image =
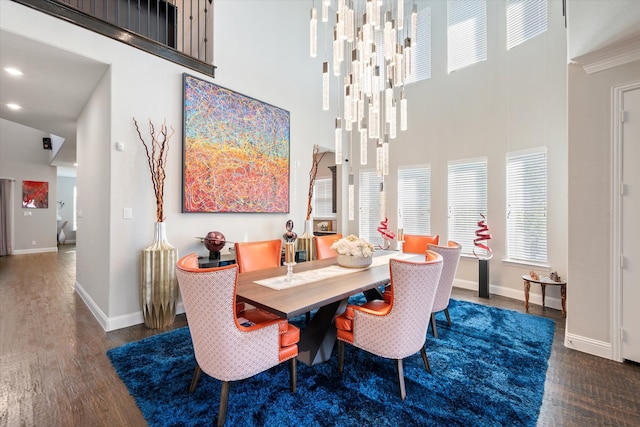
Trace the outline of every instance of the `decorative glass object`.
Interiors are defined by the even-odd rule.
[[[166,222],[155,222],[154,239],[152,245],[142,250],[141,278],[142,308],[145,326],[154,329],[163,328],[174,323],[179,290],[175,272],[175,265],[178,259],[178,249],[168,242],[166,236]]]

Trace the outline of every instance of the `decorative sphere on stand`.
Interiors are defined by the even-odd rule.
[[[226,240],[225,236],[221,232],[217,231],[210,231],[203,240],[205,246],[208,251],[213,252],[218,252],[225,246]]]

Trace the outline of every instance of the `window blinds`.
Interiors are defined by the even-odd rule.
[[[507,33],[507,49],[510,49],[547,30],[547,0],[508,0],[506,5]]]
[[[376,170],[361,170],[359,177],[359,237],[365,239],[375,245],[382,244],[382,239],[380,235],[377,231],[380,221],[380,185],[382,182],[382,177],[378,176]]]
[[[546,148],[507,154],[507,259],[517,261],[539,263],[547,263],[547,157]]]
[[[314,185],[313,216],[316,218],[332,218],[336,216],[336,214],[332,212],[333,208],[332,203],[333,203],[332,182],[332,178],[317,178]]]
[[[482,220],[481,214],[487,215],[487,158],[448,162],[448,239],[453,240],[462,245],[462,254],[473,255],[475,233],[478,228],[477,223]]]
[[[416,165],[418,166],[402,167],[398,168],[398,227],[402,226],[405,234],[413,234],[430,235],[430,167],[427,165]]]
[[[486,22],[487,18],[486,7],[486,0],[448,0],[447,5],[447,34],[448,68],[449,73],[456,70],[487,59],[487,33]]]

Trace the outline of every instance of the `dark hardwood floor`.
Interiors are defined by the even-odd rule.
[[[142,325],[105,333],[78,295],[74,292],[75,270],[75,246],[63,245],[58,253],[51,253],[0,257],[0,426],[146,426],[145,421],[131,396],[115,372],[105,353],[109,348],[187,324],[184,315],[179,315],[172,327],[160,331],[148,329]],[[640,426],[640,366],[614,362],[568,349],[563,346],[564,322],[559,311],[532,305],[529,312],[556,320],[556,332],[545,387],[545,393],[538,426]],[[454,289],[455,298],[524,312],[523,302],[495,296],[490,299],[479,299],[476,292]],[[217,404],[217,397],[212,396],[212,405]]]

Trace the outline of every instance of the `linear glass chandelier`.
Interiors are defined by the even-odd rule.
[[[376,167],[379,175],[389,175],[389,141],[396,138],[398,128],[402,131],[407,130],[407,104],[404,87],[405,80],[412,74],[412,48],[416,42],[418,8],[414,2],[409,14],[405,17],[405,0],[319,0],[324,33],[323,39],[330,52],[325,51],[325,57],[322,66],[322,110],[329,110],[331,102],[337,102],[339,114],[335,122],[335,142],[336,164],[342,164],[343,132],[348,132],[350,143],[359,142],[361,166],[368,163],[368,145],[370,141],[376,148]],[[310,16],[310,57],[318,57],[318,13],[314,1]],[[338,100],[330,100],[330,71],[335,75],[342,86]],[[335,11],[333,25],[329,24],[330,11]]]

